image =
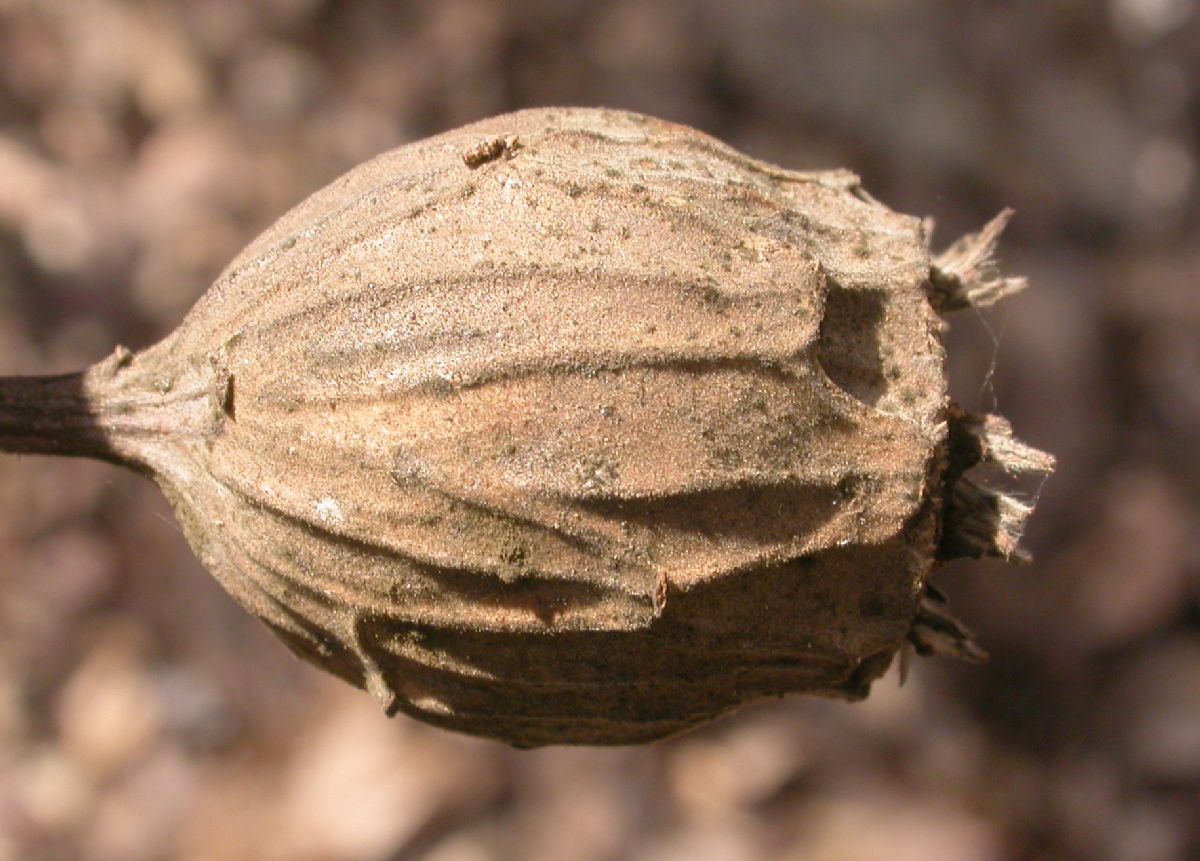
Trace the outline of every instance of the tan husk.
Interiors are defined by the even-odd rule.
[[[168,494],[194,550],[224,586],[302,656],[371,691],[387,710],[516,744],[637,742],[674,733],[755,698],[798,691],[859,699],[907,640],[921,650],[971,654],[970,633],[929,604],[926,581],[941,555],[1015,555],[1023,509],[1002,522],[975,511],[964,472],[986,452],[951,444],[951,427],[992,430],[990,451],[1027,454],[1013,469],[1049,469],[999,426],[951,407],[946,395],[938,307],[978,304],[1017,288],[994,275],[990,256],[1002,222],[931,261],[922,222],[880,206],[845,172],[794,173],[752,160],[691,129],[628,113],[563,108],[505,115],[387,153],[347,174],[294,209],[243,251],[169,338],[136,356],[121,351],[80,378],[81,400],[108,448],[98,454],[148,471]],[[5,438],[4,417],[21,398],[0,394],[0,448],[36,450]],[[972,535],[942,534],[952,514]]]

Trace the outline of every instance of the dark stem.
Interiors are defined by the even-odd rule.
[[[59,376],[37,377],[0,377],[0,452],[46,454],[97,458],[117,462],[123,461],[113,449],[106,434],[97,420],[84,387],[84,372]]]

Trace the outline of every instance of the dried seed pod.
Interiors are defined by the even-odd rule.
[[[148,472],[168,494],[195,552],[232,595],[274,629],[297,653],[373,693],[391,711],[519,745],[634,742],[669,735],[755,698],[798,691],[859,699],[901,646],[973,656],[979,651],[926,585],[944,555],[1021,556],[1016,543],[1027,508],[963,474],[988,458],[1016,470],[1050,470],[1050,458],[1016,442],[1000,419],[967,415],[947,401],[938,311],[991,302],[1023,284],[996,276],[989,256],[1006,216],[932,260],[923,223],[877,204],[848,172],[795,173],[755,161],[689,128],[605,110],[536,110],[503,116],[399,149],[358,167],[284,216],[235,260],[172,335],[136,356],[123,350],[78,377],[0,382],[0,448],[104,457]]]

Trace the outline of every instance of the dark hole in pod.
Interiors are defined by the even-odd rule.
[[[865,404],[873,407],[886,392],[887,386],[880,346],[879,331],[884,322],[886,297],[883,292],[874,290],[855,290],[833,287],[827,296],[825,313],[821,326],[817,354],[818,360],[828,376],[838,387]]]

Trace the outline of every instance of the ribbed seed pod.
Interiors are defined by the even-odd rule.
[[[136,356],[122,351],[79,377],[0,384],[0,448],[100,456],[148,471],[168,494],[194,550],[230,593],[273,628],[297,653],[377,695],[387,710],[516,744],[639,742],[673,733],[756,698],[797,691],[860,698],[906,640],[922,651],[975,652],[969,634],[938,609],[926,584],[940,556],[1014,555],[1026,508],[962,474],[988,457],[1016,469],[1049,470],[1051,459],[1014,441],[1000,419],[967,415],[947,401],[938,310],[988,302],[1023,285],[994,275],[989,256],[1004,219],[931,261],[923,223],[875,203],[848,172],[794,173],[752,160],[691,129],[627,113],[570,109],[509,114],[402,148],[362,165],[295,208],[242,252],[170,337]]]

